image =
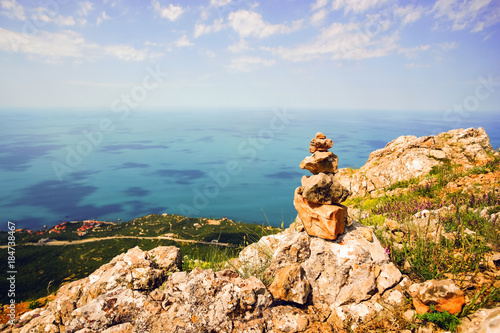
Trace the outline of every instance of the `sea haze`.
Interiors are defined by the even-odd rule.
[[[289,224],[296,215],[292,202],[294,189],[300,185],[300,177],[309,173],[299,169],[299,162],[308,155],[309,140],[320,130],[334,141],[333,152],[339,156],[340,167],[360,167],[366,162],[369,153],[401,135],[430,135],[456,128],[485,127],[494,149],[500,146],[500,120],[495,113],[474,113],[465,118],[440,112],[399,112],[272,109],[266,110],[191,110],[160,112],[132,112],[126,116],[106,111],[101,112],[65,111],[5,111],[0,114],[2,129],[0,137],[0,208],[1,230],[6,230],[8,221],[16,222],[16,228],[38,229],[64,221],[90,219],[124,221],[152,213],[170,213],[195,216],[224,217],[251,223]]]

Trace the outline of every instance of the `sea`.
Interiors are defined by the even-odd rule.
[[[141,111],[135,110],[96,111],[82,110],[0,110],[0,230],[7,230],[9,221],[18,229],[25,228],[37,230],[63,222],[93,219],[103,221],[126,221],[149,214],[177,214],[195,217],[227,218],[238,221],[276,226],[289,225],[297,215],[293,205],[293,190],[299,186],[301,177],[309,172],[300,169],[299,164],[308,154],[309,142],[319,131],[335,142],[332,150],[339,158],[339,167],[362,167],[370,153],[402,135],[431,135],[457,128],[484,127],[494,149],[500,148],[500,118],[498,112],[408,111],[388,111],[275,108],[263,109],[178,109]]]

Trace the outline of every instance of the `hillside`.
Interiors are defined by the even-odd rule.
[[[27,249],[33,251],[27,258],[39,249],[77,249],[71,262],[108,255],[90,244],[112,244],[115,255],[106,265],[87,267],[63,286],[46,306],[25,314],[15,322],[16,327],[6,326],[4,332],[151,332],[446,332],[493,332],[500,329],[500,152],[493,150],[483,129],[454,130],[434,136],[419,138],[408,136],[396,139],[371,155],[366,165],[359,169],[337,169],[338,156],[328,151],[334,143],[319,132],[311,142],[309,151],[314,154],[305,158],[300,167],[311,171],[312,176],[304,176],[293,197],[299,216],[289,228],[278,233],[276,229],[240,224],[225,220],[217,224],[212,221],[171,216],[152,215],[118,225],[104,225],[81,236],[82,240],[109,237],[125,237],[64,246],[21,245],[18,253]],[[193,254],[185,255],[196,246],[199,255],[208,247],[207,262],[194,264]],[[218,245],[199,243],[186,245],[180,238],[200,242],[219,240]],[[36,242],[40,235],[27,235],[22,242]],[[55,254],[49,254],[39,261],[40,267]],[[131,241],[149,243],[133,244],[117,244]],[[69,230],[56,235],[62,238]]]
[[[184,264],[187,269],[213,261],[215,255],[220,255],[222,259],[235,256],[241,247],[250,242],[257,240],[264,235],[275,233],[280,229],[260,225],[241,223],[226,219],[191,218],[169,214],[158,215],[154,214],[116,224],[107,222],[87,221],[64,222],[47,230],[37,231],[18,230],[15,234],[16,240],[15,254],[18,271],[16,282],[17,291],[16,298],[17,302],[30,300],[45,296],[48,290],[52,292],[56,291],[62,282],[74,281],[83,278],[119,254],[137,246],[146,250],[159,246],[176,246],[181,248],[184,257]],[[0,290],[8,290],[7,272],[0,272]],[[1,246],[0,259],[7,263],[8,252],[6,246]],[[8,232],[0,232],[0,244],[7,244]],[[8,304],[7,293],[0,293],[0,303]],[[224,249],[220,251],[215,248]]]

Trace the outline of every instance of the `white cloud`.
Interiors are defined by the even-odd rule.
[[[457,30],[470,29],[471,32],[479,32],[490,26],[500,23],[500,7],[498,2],[493,2],[490,0],[464,0],[459,2],[450,0],[438,0],[430,12],[434,13],[434,17],[446,22],[451,22],[451,30]]]
[[[314,11],[322,8],[327,5],[328,1],[329,0],[317,0],[315,4],[312,5],[311,11]]]
[[[227,50],[228,49],[231,52],[235,53],[239,53],[244,51],[253,50],[244,39],[241,39],[240,41],[232,45],[228,46]]]
[[[138,50],[133,47],[129,45],[122,44],[120,45],[112,45],[104,47],[104,54],[113,56],[121,60],[130,61],[143,61],[149,58],[149,53],[147,49],[142,50]]]
[[[228,16],[229,25],[242,37],[251,37],[264,38],[278,33],[285,34],[298,30],[301,26],[304,20],[293,21],[291,27],[284,24],[272,24],[265,22],[260,14],[252,11],[243,10],[239,10],[235,12],[231,12]]]
[[[186,35],[183,35],[180,39],[174,42],[174,44],[178,47],[183,47],[190,46],[194,45],[194,44],[190,42]]]
[[[348,12],[361,13],[366,11],[369,9],[380,6],[392,0],[334,0],[332,3],[332,10],[338,10],[344,7],[344,13],[350,13]]]
[[[231,0],[210,0],[210,6],[216,7],[220,7],[228,4],[231,3]]]
[[[72,26],[76,24],[76,22],[73,16],[69,16],[65,17],[61,15],[57,15],[53,12],[49,12],[46,8],[41,7],[34,9],[34,13],[32,16],[32,20],[35,22],[53,23],[59,26]]]
[[[93,59],[105,56],[111,56],[122,60],[133,61],[142,61],[157,56],[157,54],[150,53],[148,49],[138,50],[128,45],[114,45],[104,46],[88,42],[79,33],[72,31],[66,31],[55,33],[40,31],[35,35],[29,35],[0,28],[0,50],[24,54],[31,60],[44,62],[54,64],[61,64],[68,60],[75,62],[80,62],[87,59]]]
[[[441,50],[446,51],[457,48],[458,46],[459,45],[455,42],[446,42],[438,45]]]
[[[198,24],[195,25],[194,37],[196,38],[202,35],[210,33],[214,33],[219,31],[224,28],[223,20],[221,19],[216,19],[212,25]]]
[[[328,13],[328,10],[326,9],[322,9],[313,14],[313,15],[311,19],[311,23],[315,25],[317,25],[323,22],[326,17]]]
[[[6,51],[23,53],[34,59],[35,57],[43,61],[50,63],[59,63],[66,58],[78,59],[84,57],[85,50],[91,48],[95,47],[95,45],[86,43],[83,37],[76,32],[68,31],[60,33],[49,33],[41,30],[37,35],[31,36],[21,33],[14,32],[0,28],[0,49]]]
[[[0,13],[0,14],[8,17],[12,19],[23,20],[27,19],[26,18],[24,11],[24,7],[16,2],[15,0],[3,0],[1,1],[0,2],[1,8],[3,9]]]
[[[277,47],[279,48],[261,48],[270,51],[285,59],[293,61],[306,61],[325,56],[338,60],[359,60],[369,58],[380,57],[388,55],[397,49],[396,41],[400,38],[397,33],[381,36],[364,32],[360,23],[353,23],[343,24],[335,22],[327,28],[322,29],[322,33],[313,42],[300,45],[293,48]]]
[[[177,5],[169,4],[168,7],[161,7],[159,1],[157,0],[152,0],[152,4],[155,11],[159,13],[161,17],[165,18],[171,21],[175,21],[183,14],[184,10],[180,5]]]
[[[105,13],[107,12],[103,11],[102,12],[97,19],[96,24],[98,27],[103,21],[107,20],[110,20],[110,17]]]
[[[403,26],[414,22],[418,20],[422,15],[424,11],[423,7],[420,6],[416,7],[412,5],[409,5],[405,7],[396,7],[394,11],[395,16],[403,18],[402,19],[402,24]]]
[[[275,64],[275,59],[266,59],[258,57],[243,56],[245,57],[240,57],[232,59],[231,63],[228,67],[230,70],[240,72],[249,72],[258,68],[271,66]]]
[[[90,11],[94,10],[94,4],[88,1],[84,1],[86,2],[80,2],[80,7],[77,13],[79,16],[86,17],[89,13]]]
[[[403,54],[408,58],[410,59],[415,58],[417,57],[418,53],[423,52],[429,50],[430,46],[431,45],[420,45],[422,46],[417,46],[409,48],[402,48],[398,49],[398,54]]]

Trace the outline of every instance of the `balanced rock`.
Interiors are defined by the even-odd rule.
[[[349,191],[336,180],[333,174],[320,173],[312,176],[303,176],[301,180],[302,186],[298,192],[309,202],[321,204],[336,204],[345,201],[349,195]]]
[[[306,231],[310,236],[314,236],[329,240],[335,240],[339,234],[343,234],[347,216],[347,207],[339,204],[333,205],[325,205],[309,202],[300,194],[299,195],[300,188],[297,188],[294,197],[294,206],[298,212],[298,216],[302,222]]]
[[[333,154],[332,152],[326,151],[316,151],[312,155],[305,158],[300,164],[300,168],[309,170],[312,174],[325,173],[333,173],[333,174],[337,173],[338,165],[338,159],[337,155]]]
[[[309,151],[311,153],[313,153],[317,151],[324,151],[322,152],[328,151],[328,149],[332,148],[334,142],[330,139],[326,139],[325,135],[319,132],[318,132],[315,137],[311,141]]]

